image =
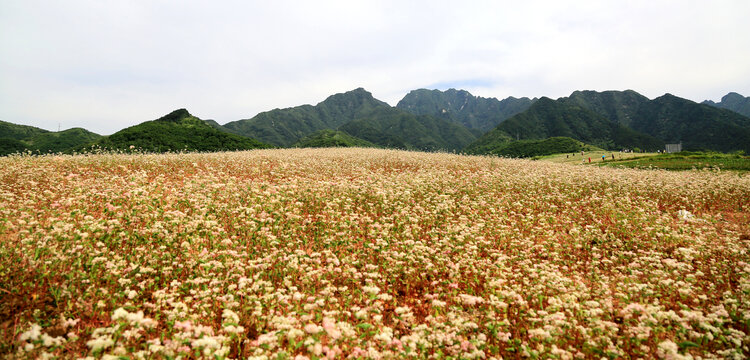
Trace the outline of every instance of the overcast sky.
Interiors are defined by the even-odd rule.
[[[206,1],[0,0],[0,120],[54,130],[80,126],[103,135],[158,117],[182,106],[198,117],[224,123],[253,116],[262,111],[320,102],[330,95],[362,87],[393,106],[410,90],[420,88],[461,88],[481,97],[562,97],[576,90],[635,90],[652,99],[668,92],[695,101],[716,100],[732,90],[750,97],[750,1],[620,0],[568,1],[355,1]]]

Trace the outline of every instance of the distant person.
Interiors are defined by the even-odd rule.
[[[615,157],[613,153],[611,155],[613,161],[615,158]]]
[[[602,155],[602,161],[605,161],[606,157],[606,155]]]
[[[589,164],[591,162],[591,158],[589,156],[588,160]]]

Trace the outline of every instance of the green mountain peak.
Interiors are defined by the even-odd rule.
[[[750,97],[745,97],[738,93],[734,92],[730,92],[721,98],[721,101],[718,103],[708,100],[701,103],[707,105],[719,108],[730,110],[750,118]]]
[[[185,109],[178,109],[155,120],[143,122],[137,125],[126,128],[98,141],[94,144],[104,149],[128,151],[133,148],[150,152],[183,151],[217,151],[242,150],[271,147],[252,138],[229,133],[216,128],[210,124],[192,115]]]
[[[193,117],[186,109],[182,108],[173,111],[166,115],[156,120],[157,121],[166,121],[179,122],[186,118],[191,117]]]

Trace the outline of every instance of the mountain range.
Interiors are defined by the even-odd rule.
[[[92,146],[127,152],[132,148],[150,152],[179,151],[221,151],[276,147],[322,147],[345,146],[395,148],[425,151],[448,151],[509,156],[534,156],[544,152],[586,147],[597,147],[610,150],[629,149],[655,150],[663,148],[665,143],[682,143],[685,150],[750,151],[750,99],[731,92],[718,103],[707,101],[700,104],[668,94],[651,100],[635,91],[575,91],[569,96],[556,99],[508,97],[502,100],[475,96],[464,90],[449,89],[445,91],[421,89],[411,91],[394,107],[373,97],[367,90],[359,89],[332,95],[319,103],[263,112],[251,118],[234,121],[222,125],[212,120],[201,120],[182,108],[155,120],[147,121],[104,137],[79,128],[56,132],[0,121],[0,155],[26,151],[43,153],[84,151]]]
[[[605,149],[630,149],[634,148],[647,149],[661,149],[665,143],[651,136],[635,131],[585,107],[577,105],[565,99],[554,100],[544,97],[537,101],[525,111],[506,120],[485,134],[466,148],[466,153],[477,154],[506,154],[497,151],[508,143],[517,140],[542,140],[554,137],[565,137],[573,139]]]
[[[722,98],[719,104],[709,100],[707,100],[701,103],[704,104],[725,109],[731,110],[747,117],[750,117],[750,97],[745,97],[739,94],[734,92],[730,92]]]
[[[460,150],[477,138],[468,129],[450,121],[436,117],[415,114],[392,107],[386,103],[376,99],[364,89],[360,88],[348,92],[333,95],[314,106],[306,105],[283,109],[276,109],[261,113],[252,118],[230,122],[223,126],[227,131],[252,138],[281,147],[289,147],[304,137],[321,130],[342,130],[350,135],[380,146],[414,150]]]
[[[486,98],[473,96],[468,91],[451,89],[445,91],[435,90],[420,89],[409,92],[395,107],[417,115],[429,115],[458,123],[472,130],[478,135],[490,130],[508,118],[529,108],[536,99],[509,97],[499,101],[494,98]]]

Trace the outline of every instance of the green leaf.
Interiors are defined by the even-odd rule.
[[[692,347],[700,347],[700,345],[694,342],[688,341],[684,341],[679,343],[678,344],[679,348],[682,350]]]

